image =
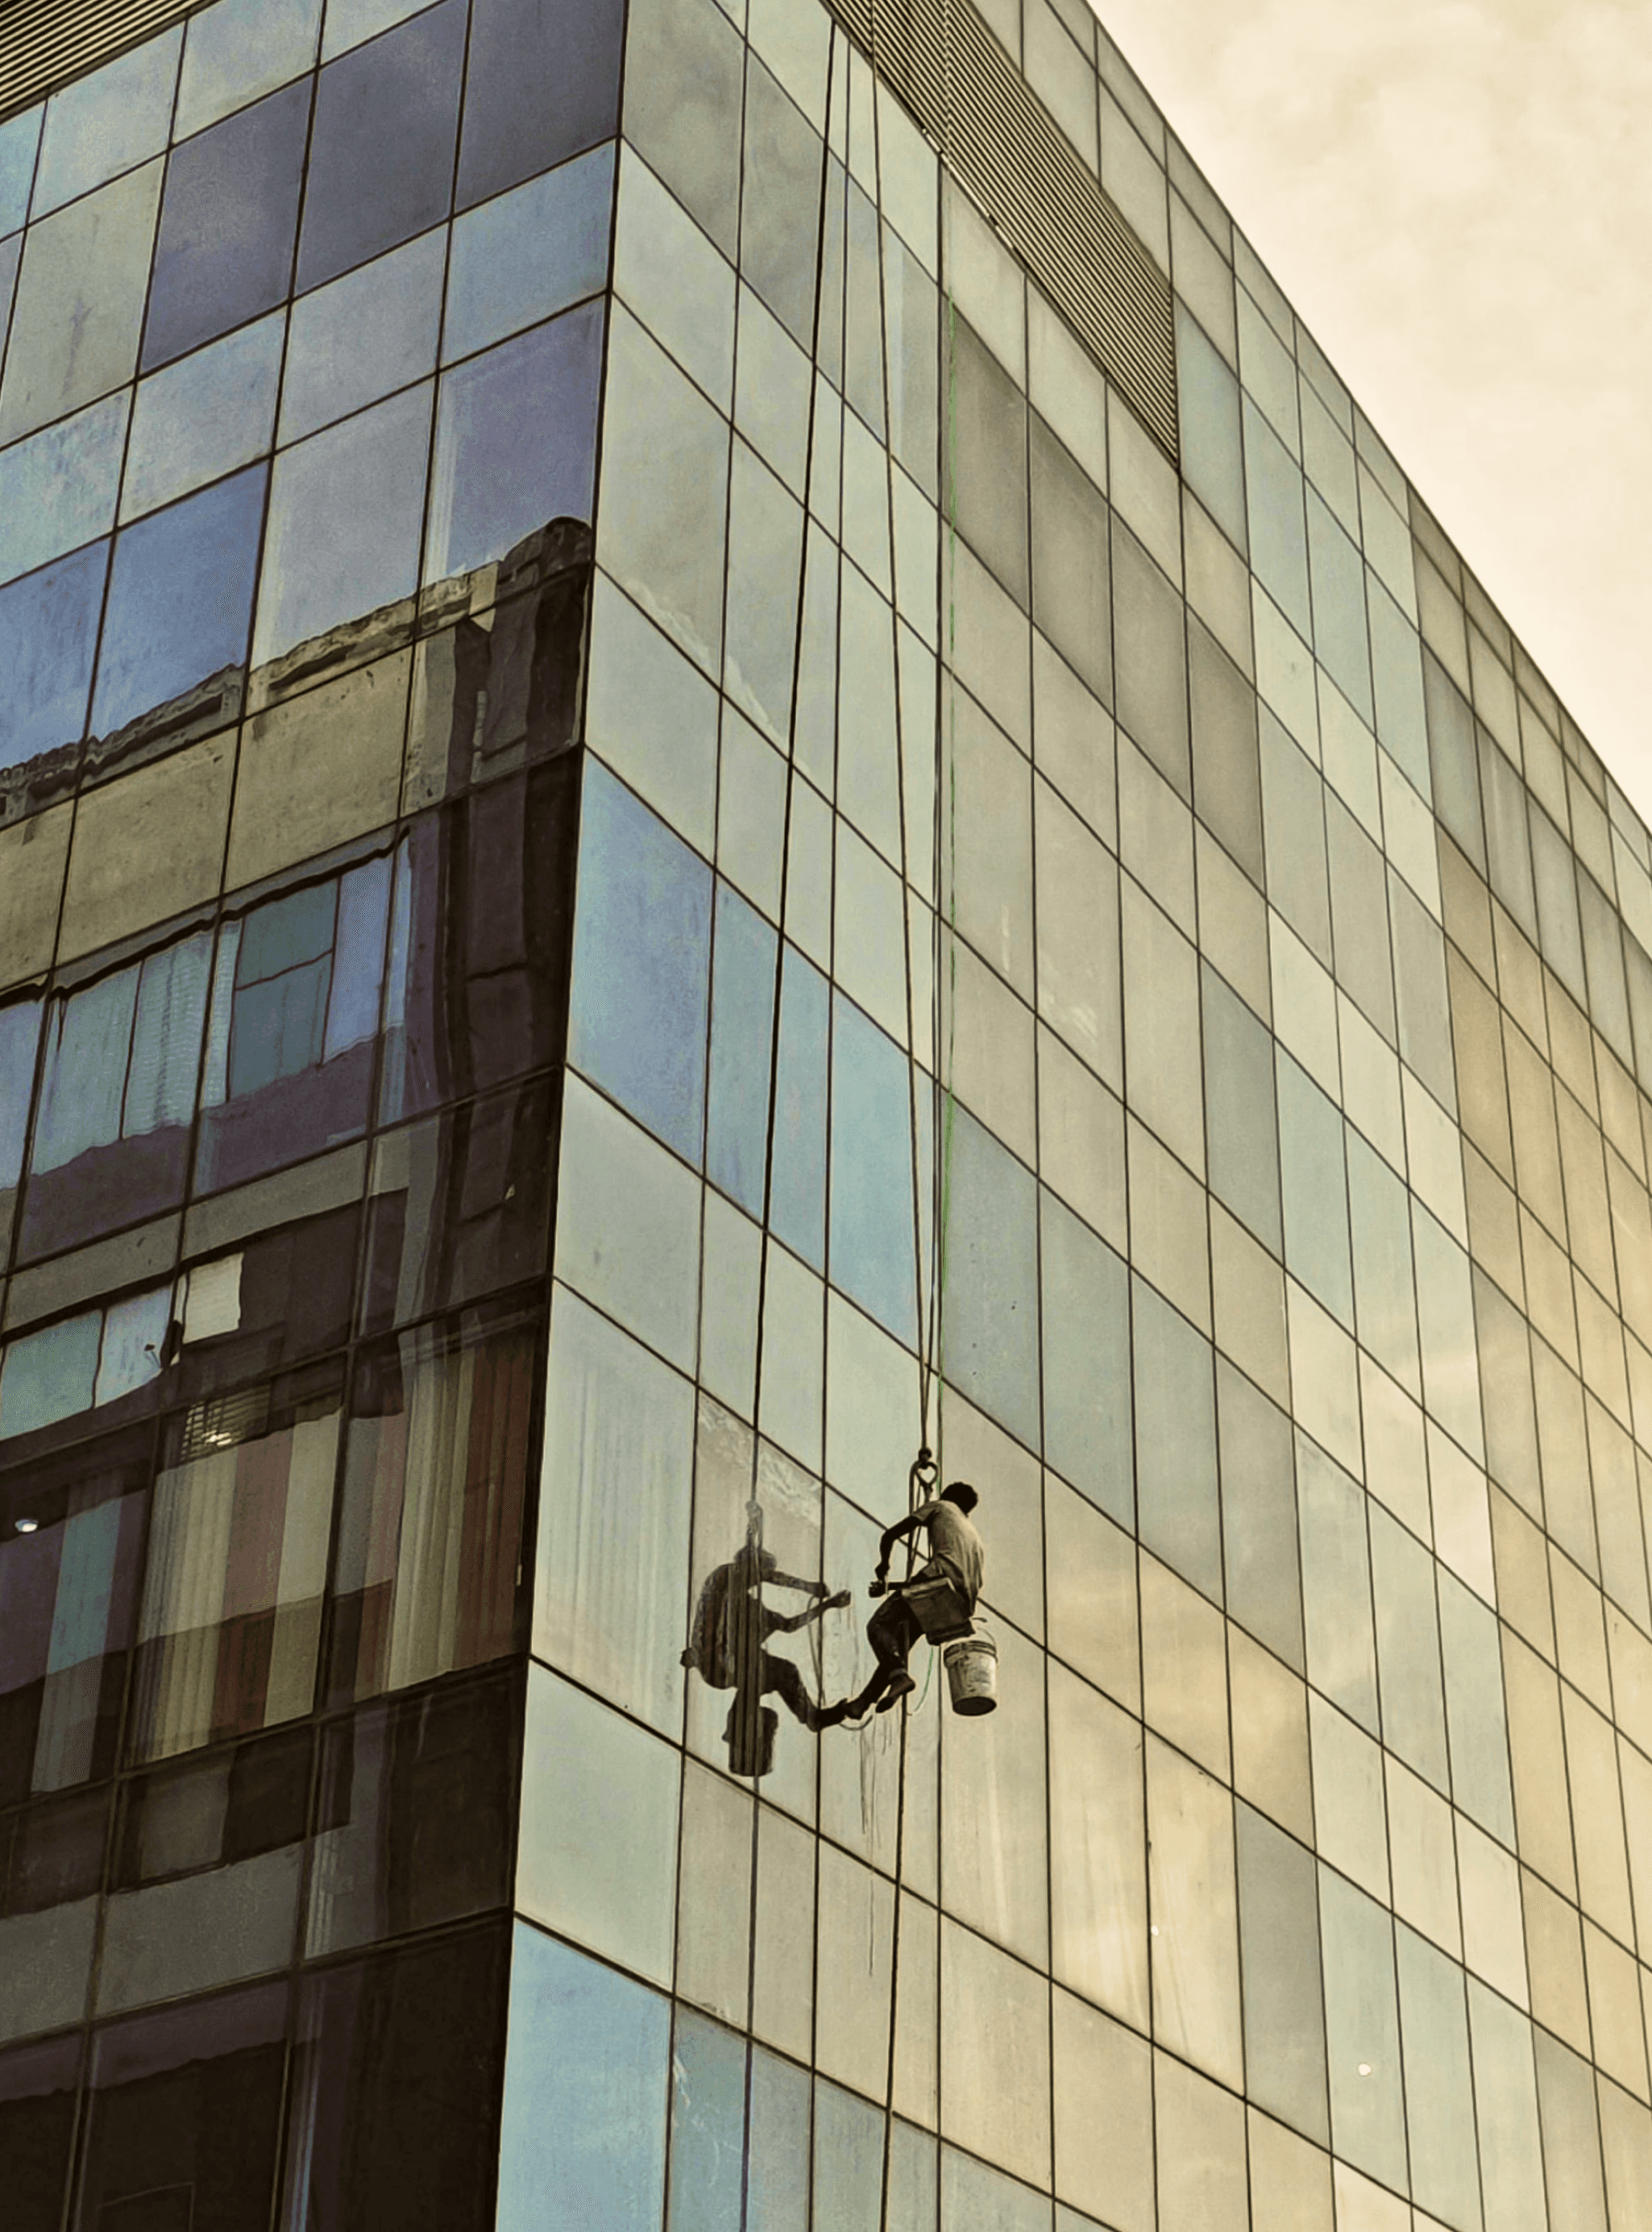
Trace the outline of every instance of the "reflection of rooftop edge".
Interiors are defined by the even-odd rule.
[[[435,635],[472,614],[488,615],[514,597],[559,581],[590,562],[594,539],[588,522],[560,516],[524,537],[501,559],[439,582],[328,629],[250,671],[242,664],[224,668],[103,737],[88,736],[0,771],[0,828],[19,821],[185,744],[295,698],[339,673],[367,665],[413,641]]]

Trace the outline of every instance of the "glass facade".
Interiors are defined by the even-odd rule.
[[[1170,457],[819,0],[216,0],[0,132],[0,2148],[12,2232],[1640,2232],[1652,2216],[1652,840],[1084,6],[989,0],[991,32],[1159,269],[1174,305],[1180,454]],[[979,1489],[998,1710],[965,1717],[927,1648],[895,1711],[819,1727],[872,1673],[865,1587],[922,1443]]]

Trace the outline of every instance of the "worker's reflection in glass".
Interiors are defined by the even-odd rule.
[[[771,1636],[797,1632],[829,1611],[851,1603],[849,1591],[829,1594],[825,1584],[782,1573],[773,1554],[761,1547],[761,1518],[756,1515],[745,1543],[732,1559],[712,1570],[701,1590],[682,1664],[698,1671],[709,1687],[735,1690],[723,1735],[729,1746],[731,1771],[741,1776],[765,1774],[771,1764],[778,1715],[760,1703],[765,1694],[777,1695],[804,1727],[813,1730],[835,1724],[844,1716],[844,1703],[829,1708],[810,1697],[798,1665],[765,1648]],[[763,1592],[770,1586],[796,1590],[816,1600],[795,1614],[785,1615],[766,1604]]]

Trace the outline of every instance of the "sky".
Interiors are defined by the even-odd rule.
[[[1640,0],[1096,0],[1102,20],[1485,588],[1645,819],[1652,823],[1652,11]]]

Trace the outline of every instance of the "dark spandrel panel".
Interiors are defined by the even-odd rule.
[[[1257,2104],[1324,2145],[1329,2143],[1323,1987],[1313,1856],[1242,1802],[1237,1808],[1239,1918],[1245,1969],[1245,2033],[1248,2090]]]
[[[593,762],[586,782],[569,1058],[691,1162],[699,1161],[703,1137],[712,885],[710,871],[681,840],[601,767]]]
[[[367,1708],[328,1729],[323,1737],[317,1835],[311,1876],[306,1952],[312,1956],[457,1920],[506,1904],[510,1898],[512,1763],[521,1708],[518,1684],[510,1677],[438,1690],[398,1704]]]
[[[428,1947],[406,1950],[311,1976],[302,1987],[287,2153],[285,2220],[310,2232],[482,2232],[492,2227],[497,2099],[504,2056],[507,1933],[498,1926]]]
[[[465,209],[606,139],[616,129],[624,10],[615,0],[473,0],[458,185],[458,206]]]
[[[495,1307],[402,1334],[358,1358],[352,1398],[333,1586],[335,1599],[327,1698],[333,1706],[376,1696],[504,1656],[515,1647],[522,1529],[541,1330],[538,1320]],[[446,1546],[440,1560],[430,1555],[436,1541]]]
[[[16,767],[77,741],[85,733],[88,697],[108,553],[107,542],[100,542],[0,590],[0,669],[9,678],[0,709],[0,766]]]
[[[959,318],[948,323],[950,420],[946,444],[946,511],[959,532],[1024,610],[1029,598],[1027,505],[1027,412],[1025,399],[973,332]]]
[[[175,147],[168,165],[144,341],[142,369],[149,370],[250,319],[283,299],[289,287],[309,106],[309,81],[302,80]]]
[[[339,1366],[328,1366],[230,1394],[203,1398],[167,1423],[164,1469],[156,1482],[127,1742],[134,1762],[161,1759],[297,1718],[312,1708],[341,1407]]]
[[[1048,1463],[1095,1503],[1127,1527],[1134,1525],[1128,1281],[1123,1262],[1047,1190],[1040,1198],[1044,1303],[1043,1374],[1045,1451]]]
[[[81,2040],[77,2034],[0,2054],[0,2161],[4,2166],[8,2232],[58,2232],[73,2138],[76,2093],[81,2058]]]
[[[199,685],[245,660],[263,516],[266,468],[260,464],[142,521],[117,537],[92,725],[106,737],[159,711],[161,732],[187,713],[189,696]]]
[[[498,2232],[534,2232],[543,2222],[544,2196],[556,2193],[571,2223],[601,2224],[606,2232],[658,2232],[663,2190],[671,2008],[664,1997],[520,1922],[515,1930],[500,2155]]]
[[[323,69],[319,79],[298,263],[297,287],[302,293],[421,231],[446,215],[450,204],[466,22],[466,0],[447,0],[408,23],[347,54]]]
[[[380,1121],[391,1122],[560,1061],[566,1036],[573,866],[577,833],[578,762],[566,756],[520,776],[487,785],[437,814],[420,818],[399,855],[392,925]]]
[[[92,2084],[76,2227],[80,2232],[267,2232],[274,2192],[286,2045],[288,1990],[283,1983],[194,2002],[107,2027],[94,2041]]]
[[[1104,704],[1112,701],[1112,657],[1107,507],[1101,495],[1037,416],[1031,421],[1032,611],[1034,621]]]
[[[1141,1542],[1208,1597],[1221,1600],[1222,1554],[1218,1482],[1215,1408],[1211,1344],[1138,1277],[1133,1281],[1138,1522]]]
[[[236,1745],[233,1749],[135,1779],[124,1787],[111,1887],[120,1891],[234,1864],[302,1841],[308,1814],[312,1748],[312,1732],[307,1727]]]
[[[1191,795],[1183,601],[1146,552],[1115,517],[1113,525],[1113,620],[1117,715],[1122,723],[1185,801]]]
[[[601,303],[590,303],[532,329],[445,374],[439,389],[425,580],[430,584],[469,573],[504,557],[546,522],[589,522],[593,513],[597,400],[602,370],[603,314]]]
[[[633,0],[628,14],[624,133],[731,260],[736,256],[741,148],[740,105],[744,57],[740,36],[714,0]]]
[[[111,1770],[135,1601],[144,1503],[152,1463],[153,1430],[142,1428],[55,1457],[42,1457],[0,1474],[0,1803],[103,1775]]]
[[[822,145],[816,133],[754,54],[748,63],[745,151],[746,171],[740,247],[741,273],[805,349],[812,345],[821,195]],[[853,341],[849,399],[878,431],[882,425],[881,321],[879,317],[875,216],[864,195],[853,187],[854,206],[850,231],[852,281],[860,282],[850,302],[849,323]]]
[[[1199,817],[1259,886],[1264,882],[1264,843],[1255,690],[1191,613],[1187,625],[1193,798]]]
[[[1226,1603],[1230,1613],[1285,1661],[1299,1671],[1304,1667],[1304,1638],[1291,1430],[1288,1418],[1220,1357],[1216,1365]]]
[[[373,1333],[541,1276],[545,1271],[556,1132],[553,1080],[543,1078],[381,1137],[375,1145],[362,1308],[362,1329]]]
[[[15,1915],[35,1913],[87,1898],[96,1892],[101,1882],[110,1794],[106,1788],[47,1801],[0,1820],[0,1914]]]

